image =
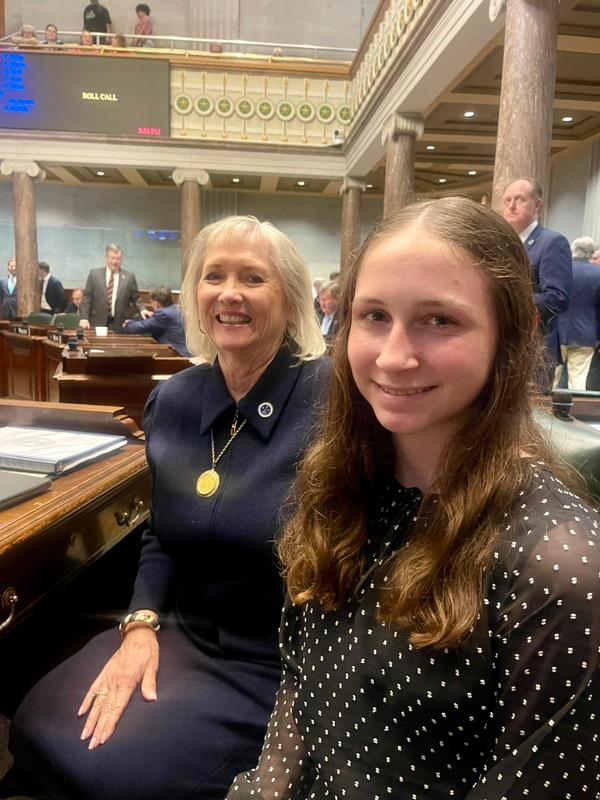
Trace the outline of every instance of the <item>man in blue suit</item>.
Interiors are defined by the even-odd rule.
[[[574,240],[571,246],[573,258],[573,288],[569,310],[558,317],[560,346],[563,363],[568,366],[568,388],[576,390],[585,390],[587,378],[596,344],[600,336],[600,265],[589,262],[594,252],[594,241],[589,237],[581,237]],[[555,386],[559,386],[563,365],[558,365],[555,377]]]
[[[13,319],[17,314],[17,287],[16,262],[14,258],[8,259],[8,277],[0,279],[0,319]]]
[[[534,288],[534,300],[539,316],[539,330],[544,334],[547,354],[548,380],[543,380],[544,388],[549,389],[554,366],[559,360],[558,326],[557,316],[569,309],[572,286],[572,257],[568,241],[564,236],[539,224],[538,217],[542,201],[542,190],[538,181],[530,178],[519,178],[507,186],[503,198],[502,215],[520,237],[527,251],[531,265]]]
[[[170,288],[161,286],[152,290],[150,294],[153,312],[146,320],[136,321],[127,318],[124,323],[124,333],[150,333],[157,342],[171,346],[176,352],[185,357],[190,357],[191,355],[186,346],[182,314],[180,308],[174,302]]]

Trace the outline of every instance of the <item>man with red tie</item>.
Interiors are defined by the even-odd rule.
[[[109,244],[106,248],[106,267],[90,270],[84,290],[80,310],[81,319],[80,326],[85,329],[98,326],[105,326],[116,333],[122,333],[124,320],[132,315],[132,310],[137,310],[144,320],[150,315],[139,296],[135,275],[131,272],[121,269],[123,254],[122,248],[115,244]]]

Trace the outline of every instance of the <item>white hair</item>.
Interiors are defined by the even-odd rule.
[[[325,343],[318,324],[314,309],[309,269],[290,239],[269,222],[261,222],[253,216],[231,216],[205,227],[196,237],[191,247],[187,271],[182,284],[180,303],[185,317],[187,346],[192,354],[201,356],[212,362],[217,353],[213,343],[200,326],[196,293],[207,252],[211,244],[220,239],[232,239],[257,240],[264,245],[270,257],[270,263],[281,279],[284,295],[293,312],[293,321],[284,332],[298,345],[295,354],[300,361],[315,359],[325,352]]]
[[[595,250],[595,244],[593,239],[588,236],[585,236],[574,239],[571,245],[571,250],[573,258],[577,259],[588,260],[591,258]]]

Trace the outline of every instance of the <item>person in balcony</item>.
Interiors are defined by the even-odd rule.
[[[114,48],[127,48],[127,43],[126,39],[124,35],[120,33],[114,33],[110,40],[110,46]]]
[[[17,46],[22,47],[38,47],[41,43],[37,37],[34,26],[27,24],[21,26],[19,33],[12,37],[11,41]]]
[[[109,10],[104,6],[99,3],[99,0],[92,0],[85,8],[83,12],[83,29],[94,33],[94,44],[106,44],[108,37],[104,36],[100,36],[97,34],[106,34],[112,32],[112,21]]]
[[[134,32],[135,37],[132,41],[131,47],[154,47],[154,42],[151,38],[153,31],[153,24],[150,16],[151,10],[147,4],[142,3],[137,5],[135,10],[138,17]]]
[[[42,44],[46,45],[46,49],[53,49],[53,46],[58,45],[62,45],[65,43],[58,38],[58,30],[55,24],[50,23],[46,25],[45,32],[45,37]]]

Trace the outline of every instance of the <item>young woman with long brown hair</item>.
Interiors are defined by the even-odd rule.
[[[227,797],[258,796],[266,800],[407,798],[413,800],[502,800],[599,796],[598,675],[600,637],[598,515],[573,493],[577,480],[550,452],[533,422],[528,379],[536,357],[536,323],[528,260],[519,238],[496,213],[461,197],[422,202],[398,212],[367,240],[345,280],[329,405],[317,439],[304,460],[296,489],[299,503],[279,545],[289,593],[281,630],[284,675],[258,767],[253,774],[239,777]]]

